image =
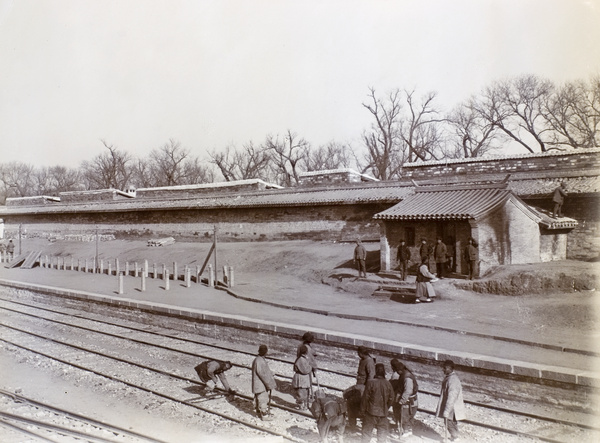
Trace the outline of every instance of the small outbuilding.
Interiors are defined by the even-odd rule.
[[[479,274],[496,265],[528,263],[566,259],[567,233],[578,225],[576,220],[564,217],[557,219],[525,203],[509,189],[506,179],[503,183],[484,183],[464,185],[434,186],[415,186],[415,191],[394,206],[375,215],[381,226],[381,271],[391,271],[397,268],[397,251],[401,240],[405,240],[411,251],[411,265],[419,263],[419,248],[423,239],[432,247],[439,237],[448,247],[448,264],[454,272],[461,274],[468,273],[463,253],[471,237],[479,246]]]

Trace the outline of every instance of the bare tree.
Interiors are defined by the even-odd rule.
[[[82,173],[85,181],[87,189],[105,189],[109,188],[124,189],[129,183],[132,171],[130,167],[131,158],[128,153],[120,150],[112,144],[110,146],[105,140],[100,140],[108,151],[100,154],[90,161],[84,161],[81,166]]]
[[[239,150],[231,146],[227,146],[224,151],[218,152],[214,151],[209,153],[211,159],[210,162],[217,166],[226,181],[230,181],[255,178],[266,178],[269,174],[269,168],[271,160],[270,153],[267,148],[260,146],[255,146],[251,140]]]
[[[543,105],[548,99],[553,89],[552,83],[532,75],[527,75],[501,82],[497,82],[485,89],[478,103],[477,111],[491,124],[498,128],[511,140],[519,144],[532,154],[537,151],[546,152],[550,129],[542,113]]]
[[[489,152],[494,149],[493,143],[496,137],[495,126],[487,120],[481,116],[477,109],[476,99],[473,98],[457,106],[450,114],[447,119],[454,133],[454,137],[446,153],[446,157],[457,158],[462,158],[479,157]]]
[[[36,184],[34,175],[35,171],[34,166],[21,162],[11,162],[6,164],[0,165],[0,181],[2,185],[2,192],[4,199],[8,197],[19,197],[30,196],[36,194]]]
[[[600,76],[593,76],[588,83],[581,81],[568,82],[555,90],[554,94],[548,97],[542,109],[542,113],[546,121],[553,131],[551,140],[547,144],[557,148],[564,146],[575,148],[590,148],[600,146]]]
[[[370,129],[364,132],[362,137],[368,152],[364,158],[364,164],[360,167],[363,173],[370,170],[375,178],[382,180],[387,180],[398,176],[402,165],[406,159],[405,146],[400,132],[402,106],[401,102],[400,91],[396,89],[389,93],[385,99],[381,99],[376,96],[375,89],[370,87],[369,102],[361,105],[370,112],[374,119]]]
[[[316,149],[311,150],[308,155],[304,160],[304,167],[307,171],[330,170],[342,168],[350,168],[356,161],[355,156],[352,149],[349,145],[340,143],[333,141],[331,141],[326,144],[320,146]]]
[[[168,142],[158,149],[152,150],[150,154],[151,169],[154,182],[154,186],[172,186],[186,183],[185,172],[185,164],[189,156],[189,151],[181,146],[181,143],[171,138]]]
[[[401,136],[408,149],[407,161],[412,162],[418,160],[424,161],[438,158],[442,154],[443,140],[443,136],[441,126],[445,121],[442,117],[439,117],[439,111],[433,106],[437,95],[435,92],[429,92],[418,102],[414,99],[415,91],[409,91],[405,90],[404,93],[408,111],[408,116],[402,119],[400,130]]]
[[[214,182],[215,178],[213,168],[201,163],[201,161],[196,157],[187,159],[189,160],[185,162],[184,169],[184,181],[180,184],[193,184],[210,183]]]
[[[271,168],[279,184],[289,187],[298,183],[300,173],[304,172],[302,166],[302,160],[308,156],[310,151],[310,143],[289,129],[283,137],[278,136],[268,135],[265,142],[265,148],[269,150],[271,161]]]

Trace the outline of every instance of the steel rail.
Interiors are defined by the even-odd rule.
[[[600,431],[600,427],[572,421],[525,412],[487,404],[470,400],[465,400],[464,402],[473,406],[528,418],[531,418],[552,423],[576,427],[589,430]],[[2,309],[60,324],[106,335],[137,343],[201,358],[210,359],[214,357],[208,355],[195,353],[171,348],[165,346],[127,337],[122,336],[108,332],[103,332],[93,329],[67,323],[61,321],[19,311],[4,307],[0,307]],[[131,327],[102,320],[91,319],[79,316],[79,318],[111,326],[118,327],[161,337],[229,351],[252,356],[256,355],[246,351],[229,348],[221,345],[215,345],[196,340],[178,337],[169,334],[165,334],[152,331],[147,331],[141,328]],[[18,302],[13,303],[19,304],[36,309],[52,312],[61,315],[69,315],[62,312],[51,309],[42,308]],[[321,371],[353,378],[356,376],[342,372],[324,369],[318,369]],[[285,359],[267,357],[268,359],[282,363],[293,364],[293,362]],[[421,389],[417,392],[439,398],[439,394]],[[334,386],[322,384],[321,387],[340,392],[344,390]],[[246,369],[250,367],[237,363],[232,363],[234,366]],[[291,379],[292,377],[280,374],[274,374],[278,377],[284,379]],[[425,410],[419,410],[422,412],[428,412]]]
[[[17,328],[0,323],[4,327],[66,346],[105,357],[111,359],[166,375],[172,377],[197,383],[195,381],[159,370],[154,369],[118,358],[106,355],[95,351],[91,351],[84,348],[57,340],[49,338]],[[35,351],[11,342],[4,339],[0,339],[16,346],[74,367],[88,371],[131,386],[177,402],[203,410],[206,409],[191,403],[182,401],[166,395],[157,392],[98,372],[57,358],[46,354]],[[551,443],[567,443],[562,441],[524,432],[508,429],[471,420],[465,420],[461,422],[482,428],[494,430],[506,434],[532,438]],[[298,411],[277,405],[280,409],[286,409],[298,414],[310,417],[308,414],[302,414]],[[435,415],[435,412],[424,409],[419,409],[419,411],[430,415]],[[293,441],[298,441],[283,434],[277,433],[276,435],[289,439]],[[250,423],[255,429],[264,430],[263,428]],[[234,419],[233,420],[244,424],[249,423],[242,420]],[[220,415],[222,414],[208,410],[206,412]],[[250,397],[239,394],[235,394],[245,398],[250,399]],[[511,412],[516,416],[518,413]],[[273,430],[268,433],[274,434]]]
[[[36,440],[53,443],[59,443],[57,441],[44,436],[42,436],[32,431],[17,425],[9,422],[3,419],[0,419],[0,426],[4,426],[6,428],[10,429],[19,433],[24,434]]]
[[[0,341],[11,344],[11,345],[76,368],[83,370],[108,379],[140,390],[177,403],[201,410],[208,413],[262,432],[281,437],[287,440],[299,443],[302,443],[302,441],[283,433],[266,428],[244,420],[229,416],[229,415],[208,409],[190,402],[182,400],[176,398],[159,392],[100,372],[56,357],[18,344],[0,337]],[[91,351],[69,344],[35,334],[26,331],[1,324],[2,326],[49,341],[114,360],[142,368],[165,375],[198,384],[195,380],[193,380],[145,367],[141,365],[93,351]],[[250,399],[250,397],[239,394],[235,394],[241,397]],[[290,410],[292,408],[286,408],[278,405],[279,408]],[[301,415],[309,416],[307,414],[300,414],[301,411],[294,411]]]
[[[37,420],[14,414],[6,413],[0,411],[0,416],[4,421],[12,420],[24,423],[55,432],[55,433],[76,438],[84,439],[89,442],[94,443],[118,443],[118,441],[95,436],[92,434],[79,431],[56,425],[39,420]]]
[[[95,426],[135,438],[153,443],[166,443],[166,442],[126,429],[101,421],[53,406],[49,405],[15,393],[10,392],[0,388],[0,394],[19,402],[28,404],[34,407],[45,409],[54,413],[58,414]]]

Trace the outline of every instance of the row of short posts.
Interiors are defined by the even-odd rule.
[[[131,275],[133,270],[133,277],[141,277],[141,291],[146,291],[146,279],[152,276],[152,279],[156,279],[161,275],[164,282],[164,289],[169,291],[170,287],[169,283],[171,278],[175,281],[179,280],[178,267],[177,262],[173,262],[173,272],[172,275],[166,265],[162,263],[162,269],[159,275],[157,264],[153,263],[151,273],[148,264],[148,260],[144,260],[143,267],[140,268],[138,262],[133,262],[133,269],[126,260],[124,270],[121,269],[119,259],[114,259],[114,270],[113,272],[112,261],[107,260],[107,267],[105,268],[105,262],[102,258],[97,265],[95,259],[85,259],[84,261],[70,257],[70,263],[63,257],[49,257],[48,255],[40,257],[40,266],[45,268],[103,274],[112,275],[118,276],[119,282],[119,294],[123,294],[123,277]],[[187,288],[191,288],[192,278],[193,273],[197,283],[201,283],[200,266],[196,265],[195,269],[185,264],[183,272],[183,279]],[[225,265],[223,268],[223,284],[230,288],[234,286],[234,272],[233,267]],[[208,277],[207,281],[209,287],[215,287],[217,283],[216,279],[215,270],[211,264],[208,264],[207,269]]]
[[[14,257],[14,253],[10,253],[6,251],[1,251],[0,254],[0,263],[7,263],[11,261]]]

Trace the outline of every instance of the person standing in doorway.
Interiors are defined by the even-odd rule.
[[[458,421],[466,419],[462,390],[462,386],[457,374],[454,371],[454,363],[450,360],[446,360],[443,365],[443,370],[445,377],[442,383],[440,396],[436,412],[436,416],[444,419],[445,423],[445,432],[450,432],[451,441],[459,441],[459,436]]]
[[[411,255],[409,248],[407,247],[404,239],[402,239],[398,248],[397,257],[398,262],[402,280],[405,281],[406,279],[408,263],[410,259]]]
[[[473,238],[469,238],[467,247],[465,249],[464,257],[467,264],[468,270],[469,279],[473,280],[477,274],[478,252],[477,244]]]
[[[434,258],[436,263],[436,267],[437,277],[441,279],[443,278],[444,270],[447,260],[447,249],[446,245],[442,242],[442,238],[438,237],[436,245],[434,249]]]
[[[354,250],[354,262],[357,266],[358,272],[358,277],[360,278],[362,277],[367,278],[366,269],[366,262],[367,254],[366,250],[362,244],[361,240],[356,240],[356,246]]]

